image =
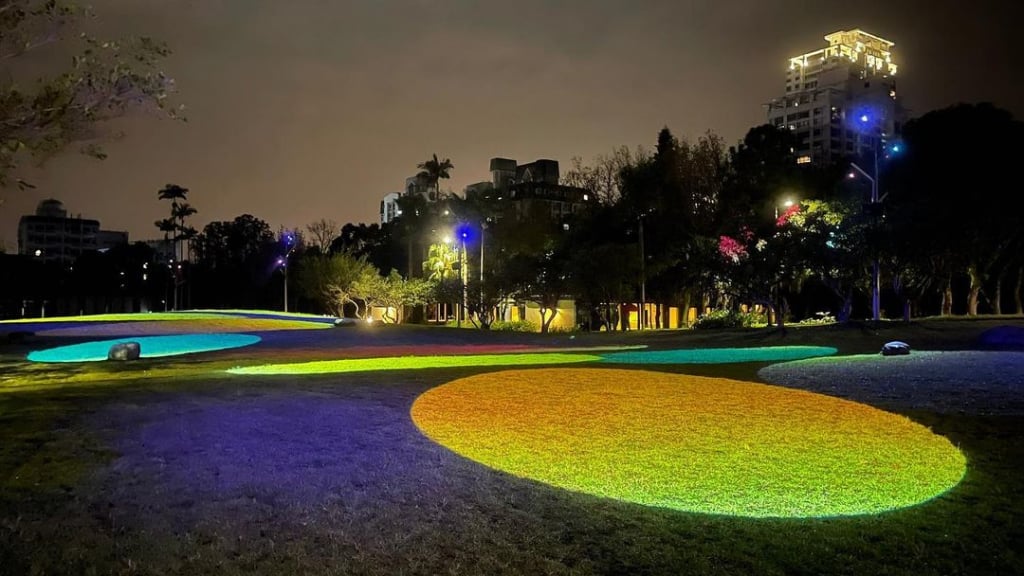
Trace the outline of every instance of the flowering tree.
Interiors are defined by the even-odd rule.
[[[745,226],[733,235],[720,235],[718,245],[718,251],[725,288],[735,300],[764,306],[780,328],[784,327],[787,304],[784,291],[800,284],[805,274],[794,247],[799,241],[801,231],[797,223],[801,205],[794,204],[776,218],[772,225],[758,233]]]

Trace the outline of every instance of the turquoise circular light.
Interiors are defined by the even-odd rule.
[[[770,347],[736,348],[712,348],[622,352],[603,355],[602,362],[620,364],[716,364],[750,362],[785,361],[833,355],[837,353],[837,349],[832,347],[810,346],[776,346]]]
[[[89,362],[106,360],[110,347],[118,343],[137,342],[140,346],[140,357],[145,358],[163,357],[237,348],[252,345],[262,340],[259,336],[244,334],[218,333],[206,333],[202,334],[186,334],[159,336],[134,337],[88,342],[30,352],[26,359],[36,362],[58,363],[75,362]]]

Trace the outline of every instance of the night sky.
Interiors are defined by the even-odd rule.
[[[682,0],[631,1],[581,0],[500,2],[457,0],[93,0],[93,4],[107,35],[146,34],[167,41],[175,53],[163,67],[178,83],[177,100],[187,105],[188,124],[143,115],[117,121],[113,129],[126,135],[106,146],[111,157],[102,162],[67,153],[28,176],[39,188],[24,192],[6,190],[0,218],[7,250],[16,251],[16,220],[44,197],[58,197],[72,213],[99,219],[105,229],[128,230],[133,241],[159,237],[153,223],[169,209],[155,194],[168,181],[190,188],[190,202],[199,209],[194,226],[250,212],[277,227],[300,227],[322,217],[342,222],[377,222],[380,197],[401,189],[417,164],[435,153],[454,162],[453,178],[442,185],[458,192],[468,183],[488,179],[488,158],[501,155],[524,162],[553,157],[566,168],[572,155],[588,159],[617,145],[652,145],[660,128],[667,124],[676,135],[694,138],[710,128],[732,144],[765,118],[761,104],[783,93],[787,58],[825,46],[824,34],[857,27],[895,42],[894,59],[900,66],[900,89],[913,115],[960,101],[992,101],[1024,118],[1024,67],[1011,43],[1024,16],[1020,2],[936,0],[842,2]]]

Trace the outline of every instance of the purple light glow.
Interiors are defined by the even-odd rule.
[[[254,398],[208,399],[198,404],[194,399],[157,403],[145,407],[146,425],[125,427],[136,431],[119,439],[117,449],[122,454],[112,474],[150,474],[159,478],[164,490],[180,497],[208,494],[263,494],[293,502],[315,502],[330,498],[349,500],[351,506],[367,499],[398,497],[409,501],[441,497],[453,466],[458,466],[460,459],[421,435],[407,416],[409,405],[427,386],[353,390],[354,394],[340,399],[321,395],[272,395]]]

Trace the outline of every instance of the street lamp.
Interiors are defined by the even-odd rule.
[[[794,204],[793,200],[787,198],[782,204],[784,208],[788,211]],[[775,220],[778,221],[779,215],[779,211],[778,209],[779,207],[776,203],[775,208],[774,216],[775,214]]]
[[[478,316],[484,312],[484,233],[488,226],[488,222],[486,221],[481,222],[480,237],[480,260],[479,281],[480,285],[479,290],[479,303],[480,309],[478,312]],[[487,309],[487,315],[491,312]]]
[[[868,180],[871,184],[870,211],[872,215],[876,214],[877,206],[881,201],[879,192],[878,146],[875,142],[872,147],[873,153],[873,162],[874,166],[873,175],[869,175],[865,170],[852,161],[850,166]],[[872,277],[871,281],[872,293],[872,320],[877,324],[880,320],[880,265],[878,257],[876,252],[872,265]],[[861,117],[861,122],[867,122],[869,118],[865,115]],[[849,173],[851,178],[857,176],[853,173]]]
[[[461,328],[461,322],[465,317],[468,304],[467,282],[468,280],[466,263],[467,264],[466,241],[469,233],[464,225],[458,231],[459,238],[461,243],[461,250],[459,255],[460,269],[460,279],[462,291],[462,303],[460,308],[457,322],[457,326]]]
[[[283,308],[284,312],[288,312],[288,265],[290,256],[294,250],[295,246],[295,236],[290,232],[285,232],[283,238],[285,249],[285,254],[277,259],[277,265],[282,268],[284,277]]]
[[[640,289],[641,303],[638,320],[638,330],[643,330],[645,317],[646,303],[645,285],[646,283],[645,257],[644,233],[643,224],[647,211],[638,214],[638,233],[640,253],[641,275]]]
[[[851,162],[851,167],[856,171],[849,174],[849,178],[855,178],[857,172],[871,183],[870,212],[874,218],[879,212],[878,205],[885,199],[885,195],[880,195],[879,149],[882,145],[882,140],[885,136],[880,125],[871,135],[878,139],[872,143],[873,170],[870,175],[865,170],[855,163]],[[880,266],[878,257],[876,252],[872,267],[872,320],[877,324],[880,319]],[[866,130],[873,119],[869,114],[863,114],[858,119]],[[903,149],[899,142],[895,142],[887,151],[898,155]]]

